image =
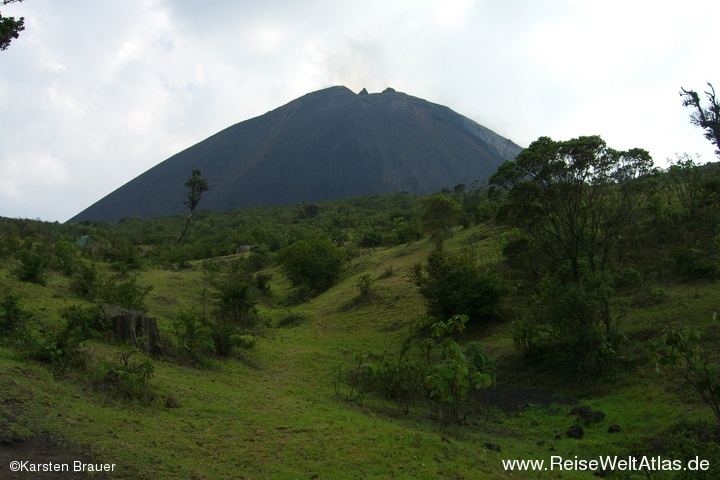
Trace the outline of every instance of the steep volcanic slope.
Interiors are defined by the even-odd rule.
[[[182,203],[186,196],[185,182],[193,164],[201,169],[210,186],[200,205],[200,209],[223,210],[246,206],[308,202],[373,193],[405,191],[421,194],[436,192],[443,187],[486,180],[504,160],[514,158],[522,148],[446,107],[388,89],[378,94],[356,94],[345,87],[332,87],[308,94],[266,114],[234,125],[173,156],[129,182],[72,218],[70,222],[86,220],[115,221],[127,216],[155,216],[183,213],[188,209]]]

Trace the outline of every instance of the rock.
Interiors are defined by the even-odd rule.
[[[501,447],[498,445],[490,442],[486,442],[488,443],[485,443],[485,447],[493,451],[499,452],[501,451]]]
[[[93,382],[93,387],[95,391],[100,392],[110,392],[116,390],[118,385],[119,379],[118,375],[115,371],[109,370],[106,374],[103,380],[97,380]]]
[[[605,413],[601,411],[594,411],[588,406],[579,406],[572,409],[569,415],[577,416],[584,421],[586,425],[591,423],[595,423],[600,421],[604,419]]]
[[[577,425],[573,425],[566,431],[566,436],[570,438],[580,439],[582,438],[584,434],[584,430],[581,426],[576,424]]]
[[[608,433],[617,433],[621,430],[619,425],[615,424],[608,426]]]
[[[18,445],[25,442],[26,440],[24,437],[15,435],[17,436],[6,437],[0,439],[0,445],[9,446],[13,446]]]

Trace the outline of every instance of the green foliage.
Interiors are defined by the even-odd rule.
[[[114,381],[117,392],[129,399],[135,399],[140,400],[145,399],[149,396],[150,382],[154,375],[155,367],[153,360],[148,356],[143,354],[135,347],[126,343],[116,355],[114,359],[104,361],[104,370],[107,372],[114,372],[115,375],[109,374]],[[108,378],[108,373],[106,373],[104,378]],[[136,360],[138,356],[140,359]]]
[[[429,372],[427,364],[418,358],[402,354],[394,358],[382,360],[378,366],[374,379],[377,386],[376,389],[383,397],[393,401],[405,414],[409,414],[410,406],[427,397],[427,392],[424,386],[424,381]]]
[[[523,354],[527,358],[531,358],[537,354],[550,332],[549,328],[531,320],[524,319],[513,322],[513,341],[515,348]]]
[[[437,363],[430,366],[430,373],[426,376],[425,381],[430,397],[436,400],[441,408],[442,416],[444,424],[453,424],[459,421],[460,403],[465,400],[468,394],[483,387],[488,387],[495,383],[497,364],[494,359],[483,354],[484,346],[479,342],[471,342],[463,350],[457,342],[449,335],[455,331],[461,332],[469,320],[467,316],[456,315],[446,321],[438,322],[432,326],[433,338],[445,337],[437,346],[441,351]]]
[[[451,234],[451,229],[457,224],[462,208],[460,204],[451,197],[441,194],[436,194],[429,197],[425,200],[421,214],[422,221],[425,229],[437,243],[439,248],[441,248],[443,239],[448,238]]]
[[[83,307],[73,305],[62,310],[59,315],[65,322],[57,326],[51,326],[28,328],[20,341],[24,348],[24,352],[36,360],[49,363],[58,373],[62,373],[79,362],[80,358],[80,350],[87,340],[98,337],[99,331],[106,329],[106,317],[103,311],[97,307]]]
[[[509,190],[507,205],[508,212],[507,219],[511,226],[521,229],[530,239],[556,261],[570,264],[572,271],[572,281],[580,283],[580,263],[585,260],[593,271],[608,268],[623,235],[637,222],[644,184],[636,180],[652,171],[652,160],[647,151],[640,149],[619,151],[609,148],[599,136],[592,136],[557,142],[547,137],[541,137],[520,153],[516,160],[505,162],[489,180],[492,184]]]
[[[78,262],[77,257],[78,247],[72,243],[63,241],[59,241],[54,244],[54,249],[52,261],[52,266],[66,276],[70,276],[73,274]]]
[[[137,276],[113,275],[104,274],[98,269],[97,264],[80,264],[70,281],[70,290],[79,297],[97,303],[107,303],[123,307],[132,310],[143,311],[147,310],[145,299],[153,287],[149,285],[145,286],[137,284]]]
[[[720,425],[704,422],[688,422],[684,421],[673,425],[667,430],[659,435],[648,438],[638,444],[632,445],[629,452],[630,456],[638,457],[645,456],[678,460],[683,465],[687,465],[691,461],[708,461],[708,469],[690,469],[673,472],[671,477],[662,474],[671,472],[646,472],[646,478],[653,479],[659,479],[672,478],[678,480],[715,480],[720,477]],[[627,478],[623,476],[619,478]]]
[[[177,345],[177,353],[197,365],[206,366],[210,364],[210,355],[226,357],[231,355],[236,347],[248,349],[256,343],[259,330],[256,294],[257,290],[253,285],[253,276],[242,270],[236,269],[225,275],[215,274],[210,280],[214,288],[212,309],[209,314],[200,315],[194,312],[182,311],[172,318],[172,329]]]
[[[438,319],[449,318],[457,313],[466,315],[474,322],[492,320],[500,317],[499,304],[506,292],[500,277],[490,271],[476,267],[472,257],[467,254],[455,254],[439,251],[435,251],[430,254],[426,265],[416,264],[410,276],[411,281],[419,288],[419,292],[425,299],[429,316]]]
[[[701,334],[696,330],[685,327],[672,327],[665,330],[662,336],[650,342],[651,351],[654,357],[658,371],[662,368],[670,370],[695,389],[704,401],[712,410],[718,422],[720,422],[720,357],[717,351],[710,351],[701,344]]]
[[[0,51],[6,50],[9,46],[12,40],[19,38],[19,33],[25,29],[24,24],[24,17],[20,17],[17,21],[14,17],[2,17],[0,14]],[[18,0],[6,0],[4,4],[13,2]]]
[[[363,274],[358,277],[356,284],[357,289],[358,287],[360,297],[365,298],[369,296],[371,292],[372,283],[373,283],[372,277],[368,274]]]
[[[422,342],[421,347],[414,355],[410,355],[407,341],[398,357],[383,358],[377,363],[369,362],[369,355],[357,353],[354,357],[355,366],[348,366],[347,376],[351,386],[349,393],[343,395],[341,390],[342,364],[337,367],[336,377],[333,381],[336,395],[343,396],[347,400],[360,400],[366,393],[374,393],[386,400],[391,400],[407,415],[413,404],[429,399],[434,400],[440,408],[442,422],[446,425],[458,423],[460,419],[460,407],[471,392],[494,384],[498,366],[495,360],[483,353],[484,347],[480,342],[471,342],[463,348],[453,339],[452,334],[463,331],[469,319],[463,315],[456,315],[451,318],[431,325],[432,337]]]
[[[490,183],[507,191],[507,198],[501,210],[502,220],[521,234],[505,245],[504,252],[510,265],[527,273],[524,279],[534,283],[529,300],[535,311],[526,316],[523,324],[516,327],[516,346],[525,354],[538,350],[540,341],[560,342],[570,361],[584,371],[598,371],[603,364],[617,357],[617,350],[625,337],[618,330],[618,321],[623,316],[619,277],[634,255],[626,239],[641,227],[646,196],[652,185],[643,179],[651,174],[653,162],[647,151],[640,149],[621,151],[611,149],[598,135],[562,141],[542,137],[535,141],[514,160],[504,163],[490,179]],[[553,334],[545,336],[541,334],[548,327]]]
[[[0,302],[0,338],[11,338],[18,328],[22,327],[24,323],[31,315],[27,312],[21,307],[21,296],[10,293],[6,293]]]
[[[123,239],[107,251],[105,255],[105,259],[110,262],[111,266],[115,269],[121,272],[126,272],[129,270],[136,270],[142,267],[142,260],[137,246],[125,239]]]
[[[179,355],[189,358],[194,363],[200,365],[205,365],[209,356],[215,352],[215,347],[212,337],[212,330],[202,322],[198,314],[186,311],[181,311],[173,317],[171,326],[177,343],[177,351]]]
[[[329,240],[301,240],[283,249],[278,256],[278,261],[281,265],[284,273],[293,285],[303,294],[311,296],[323,292],[332,286],[337,280],[346,259],[346,254],[344,250],[336,246]]]
[[[45,271],[50,262],[47,254],[41,250],[41,246],[35,245],[21,250],[15,253],[15,257],[18,262],[15,273],[20,281],[45,285]]]

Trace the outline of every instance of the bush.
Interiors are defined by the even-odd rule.
[[[54,244],[53,266],[63,274],[70,277],[72,275],[77,264],[77,255],[78,247],[70,242],[58,242]]]
[[[97,303],[107,303],[120,306],[130,310],[147,311],[145,299],[153,287],[138,285],[136,276],[126,277],[122,274],[113,276],[105,275],[98,270],[95,264],[87,265],[82,263],[70,281],[70,290],[79,297]]]
[[[44,285],[45,281],[44,273],[49,264],[49,259],[47,255],[37,251],[37,248],[28,248],[18,251],[15,256],[19,263],[15,270],[16,275],[20,281],[29,282]]]
[[[311,296],[318,294],[328,289],[335,283],[346,260],[346,254],[343,249],[337,247],[329,240],[301,240],[282,250],[277,258],[282,267],[283,271],[292,284],[301,292]]]
[[[427,364],[418,358],[413,358],[406,355],[401,355],[392,359],[383,359],[378,365],[370,381],[364,383],[370,385],[374,391],[387,400],[392,400],[405,414],[409,413],[410,406],[426,398],[427,394],[424,382],[429,372]]]
[[[105,361],[104,366],[106,371],[105,375],[105,379],[112,378],[114,385],[117,389],[118,393],[129,399],[136,399],[141,400],[146,398],[149,393],[149,383],[154,374],[154,363],[151,358],[143,354],[135,347],[126,343],[116,355],[115,359]],[[133,360],[138,356],[142,358],[137,361]]]
[[[177,344],[177,350],[178,354],[184,357],[188,357],[193,363],[200,364],[204,364],[208,356],[214,353],[215,349],[214,343],[211,337],[212,333],[210,329],[203,323],[197,314],[185,311],[180,311],[176,316],[172,318],[172,328]]]
[[[499,276],[476,267],[467,255],[455,255],[435,250],[428,257],[427,265],[416,264],[410,278],[418,287],[421,295],[425,298],[428,314],[437,320],[449,318],[456,314],[467,315],[472,322],[496,319],[500,316],[499,304],[506,291]]]
[[[25,353],[36,360],[49,363],[57,372],[61,373],[78,362],[80,358],[80,350],[86,341],[99,335],[98,329],[106,329],[104,322],[106,316],[99,307],[92,307],[70,306],[60,311],[60,317],[65,321],[63,325],[50,328],[27,329],[24,333],[21,343],[24,348]]]
[[[14,332],[22,325],[29,316],[29,313],[24,311],[21,307],[20,302],[21,297],[7,292],[0,303],[0,337],[11,337]]]

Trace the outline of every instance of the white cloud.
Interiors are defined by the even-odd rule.
[[[702,153],[705,160],[714,160],[712,145],[688,121],[678,93],[681,86],[702,90],[706,80],[720,82],[720,68],[715,61],[715,19],[720,13],[720,2],[689,0],[681,6],[662,2],[606,0],[571,1],[525,0],[498,3],[488,0],[331,2],[326,0],[260,2],[167,0],[99,2],[77,0],[66,2],[26,2],[2,6],[3,13],[26,16],[26,30],[0,57],[0,114],[6,119],[0,138],[0,215],[64,220],[159,162],[230,125],[264,113],[306,93],[339,83],[355,90],[380,91],[388,86],[450,107],[524,146],[543,134],[559,139],[598,133],[616,148],[645,147],[661,162],[679,152]]]

